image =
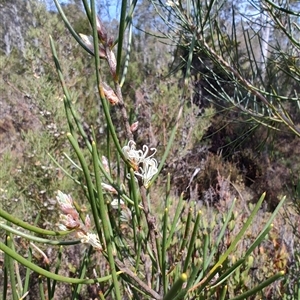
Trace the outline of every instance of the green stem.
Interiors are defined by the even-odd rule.
[[[223,224],[217,239],[214,243],[210,255],[208,259],[206,259],[206,256],[208,252],[208,248],[209,244],[205,245],[207,246],[206,250],[206,252],[204,252],[205,259],[203,259],[203,268],[199,274],[197,278],[196,284],[200,280],[202,279],[203,275],[206,271],[212,260],[215,254],[218,250],[218,247],[223,238],[228,224],[232,216],[232,213],[235,206],[236,200],[237,199],[234,199],[228,212],[226,215],[226,218]],[[210,236],[207,236],[207,240],[206,241],[208,242]]]
[[[95,142],[92,142],[93,163],[96,181],[97,195],[100,207],[100,215],[102,223],[104,236],[106,244],[107,249],[108,259],[110,266],[114,286],[117,300],[121,300],[120,288],[118,280],[117,275],[113,252],[112,242],[109,228],[110,226],[108,223],[109,221],[107,209],[107,206],[104,200],[101,183],[100,172],[98,161],[98,157],[97,150]]]
[[[5,300],[7,299],[8,281],[8,272],[9,274],[8,267],[10,257],[7,255],[4,256],[4,260],[3,277],[3,284],[2,299]]]
[[[93,251],[93,247],[91,245],[87,250],[86,248],[85,254],[83,258],[79,272],[79,278],[82,279],[84,278],[86,273],[87,269],[90,259],[91,256]],[[77,299],[81,289],[82,285],[83,284],[76,284],[74,287],[74,289],[72,295],[72,299]]]
[[[90,8],[88,4],[87,0],[82,0],[86,14],[89,20],[90,24],[92,24],[92,20]]]
[[[117,135],[115,131],[115,128],[112,122],[109,110],[107,101],[104,94],[101,84],[102,82],[100,74],[100,68],[99,47],[98,34],[97,30],[95,9],[95,5],[94,1],[91,1],[92,24],[93,32],[94,49],[95,55],[94,57],[95,61],[95,67],[96,75],[98,90],[106,121],[109,130],[117,150],[124,161],[126,162],[126,158],[123,152],[118,139]]]
[[[124,34],[126,22],[126,14],[127,4],[127,0],[122,0],[122,4],[121,11],[119,26],[118,42],[117,59],[117,65],[116,70],[115,81],[117,82],[119,81],[119,77],[121,66],[122,51],[123,47]]]
[[[184,250],[186,245],[188,241],[188,237],[190,230],[191,223],[192,217],[192,210],[190,207],[188,214],[185,228],[185,232],[182,240],[181,246],[179,251],[179,255],[181,255],[183,250]]]
[[[38,277],[39,294],[41,300],[46,300],[45,298],[45,294],[43,284],[43,280],[41,276]]]
[[[110,280],[113,277],[110,275],[94,279],[84,279],[72,278],[59,275],[55,274],[44,269],[32,263],[20,255],[13,251],[7,246],[4,243],[0,242],[0,249],[12,258],[16,260],[20,263],[26,267],[43,276],[62,282],[74,284],[93,284]],[[117,272],[118,275],[122,273],[123,272]]]
[[[120,82],[120,87],[122,87],[125,81],[126,75],[127,74],[130,57],[132,43],[133,29],[132,19],[132,15],[130,16],[128,16],[127,20],[129,28],[128,29],[128,39],[127,50],[125,58],[123,73]],[[118,72],[117,74],[119,74]]]
[[[52,231],[39,228],[29,224],[15,217],[1,209],[0,210],[0,217],[1,217],[14,224],[25,229],[38,234],[54,236],[61,236],[66,235],[74,231]]]
[[[30,273],[31,273],[29,268],[26,268],[26,273],[24,281],[22,295],[24,295],[29,289],[30,277]],[[31,245],[28,249],[27,254],[29,262],[30,261],[32,260],[32,252]]]
[[[19,297],[18,296],[16,287],[17,287],[15,275],[14,265],[14,261],[10,256],[7,260],[8,265],[7,266],[9,271],[10,279],[10,283],[12,294],[12,296],[13,300],[18,300]],[[7,246],[6,246],[10,251],[15,252],[11,249],[13,248],[12,239],[10,235],[9,234],[6,238],[7,244]]]
[[[184,203],[183,198],[183,194],[181,194],[179,198],[178,204],[177,202],[176,204],[176,208],[175,215],[173,219],[171,227],[167,241],[167,248],[169,247],[173,239],[173,235],[175,231],[176,227],[177,226],[181,211],[182,211],[183,205]]]
[[[166,268],[167,270],[167,260],[166,256],[167,246],[167,235],[168,217],[169,211],[167,207],[165,209],[163,220],[163,234],[161,251],[162,263],[161,267],[162,273],[162,278],[164,293],[165,295],[167,292],[167,286],[168,280],[167,273]]]
[[[261,232],[253,243],[249,248],[246,253],[247,256],[251,254],[251,253],[258,244],[262,241],[264,236],[266,235],[273,225],[271,224],[278,213],[279,209],[281,208],[284,203],[286,199],[286,197],[284,196],[279,203],[271,216],[268,221],[265,225]]]
[[[54,0],[56,6],[66,26],[70,32],[71,34],[74,38],[80,45],[83,48],[90,54],[93,55],[93,52],[87,47],[79,36],[73,28],[69,22],[67,18],[64,13],[62,8],[57,0]],[[87,14],[89,17],[88,13],[87,11]]]
[[[50,44],[53,57],[60,82],[63,89],[64,95],[64,103],[65,111],[67,119],[71,134],[73,135],[75,134],[75,130],[72,121],[72,117],[74,121],[81,136],[84,140],[86,144],[88,149],[91,151],[91,146],[88,138],[83,128],[71,103],[71,98],[70,93],[67,87],[64,79],[63,72],[62,72],[58,58],[53,40],[51,36],[50,37]]]
[[[0,223],[0,228],[2,228],[9,232],[25,238],[26,239],[37,242],[45,244],[58,245],[73,245],[81,243],[81,241],[80,240],[68,241],[56,241],[45,239],[30,235],[2,223]]]
[[[235,248],[238,242],[241,240],[247,229],[249,227],[258,211],[260,208],[265,196],[265,192],[260,198],[258,201],[251,214],[242,228],[230,245],[228,249],[226,251],[219,259],[219,260],[212,268],[202,281],[190,289],[189,292],[198,289],[199,294],[203,289],[204,289],[207,283],[213,277],[217,270],[217,269],[221,267],[223,263],[232,252]]]
[[[196,218],[196,222],[195,220],[193,231],[191,236],[189,245],[187,255],[185,260],[184,269],[183,267],[183,271],[185,274],[187,270],[189,265],[191,264],[190,259],[192,255],[192,251],[194,250],[194,246],[198,230],[199,230],[199,225],[200,219],[201,213],[202,215],[201,211],[199,211]]]
[[[130,168],[130,184],[131,182],[132,195],[134,203],[135,212],[138,224],[138,226],[140,226],[141,212],[139,204],[139,200],[137,192],[137,188],[135,180],[134,172],[132,168]]]
[[[240,295],[231,299],[232,300],[240,300],[247,299],[251,296],[254,295],[260,291],[264,288],[268,286],[272,283],[279,279],[285,275],[285,273],[284,271],[280,271],[280,272],[271,277],[255,287]]]
[[[54,273],[57,274],[58,274],[60,267],[62,264],[62,253],[64,248],[61,246],[60,245],[58,253],[58,257],[56,261],[56,265]],[[55,281],[54,279],[53,282],[51,289],[51,298],[49,299],[54,299],[55,288],[57,283],[56,279]]]
[[[163,299],[164,300],[174,300],[175,297],[179,290],[181,290],[183,283],[187,281],[187,275],[184,273],[182,273],[180,277],[177,280],[169,291],[165,296]]]
[[[102,234],[101,233],[101,227],[99,222],[98,221],[97,207],[96,206],[94,191],[94,187],[91,179],[90,172],[82,152],[79,147],[77,142],[74,138],[69,132],[67,136],[76,153],[81,165],[84,175],[86,182],[89,198],[90,203],[92,207],[92,212],[97,232],[100,239],[101,239]],[[98,162],[97,160],[97,164],[98,166]]]

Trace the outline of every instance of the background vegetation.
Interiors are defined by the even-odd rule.
[[[178,129],[163,168],[151,190],[151,211],[156,218],[159,228],[163,228],[166,205],[170,212],[170,218],[176,220],[176,207],[182,208],[178,222],[178,234],[169,245],[168,267],[177,270],[167,286],[171,288],[183,270],[177,265],[179,260],[184,265],[185,254],[178,256],[181,250],[180,237],[190,239],[197,220],[197,211],[201,210],[201,219],[190,264],[196,264],[198,258],[203,259],[204,244],[209,235],[209,248],[216,262],[230,246],[250,215],[262,193],[266,192],[264,204],[247,230],[244,237],[224,263],[224,272],[242,258],[268,222],[284,194],[287,199],[262,242],[246,258],[245,262],[230,278],[216,287],[191,295],[189,299],[201,297],[221,300],[226,285],[225,299],[231,299],[253,288],[279,272],[285,272],[284,280],[276,281],[248,299],[299,299],[300,246],[299,241],[300,207],[299,82],[300,78],[299,57],[299,6],[297,2],[285,2],[279,6],[271,1],[244,2],[239,6],[232,1],[188,2],[140,1],[136,6],[132,21],[132,38],[127,30],[123,45],[122,68],[125,64],[127,52],[130,58],[126,78],[122,86],[122,92],[130,123],[139,122],[138,130],[133,133],[138,149],[145,145],[157,148],[156,157],[160,159],[168,146],[173,128]],[[84,210],[91,209],[83,185],[86,179],[77,166],[77,153],[66,138],[70,123],[66,119],[64,98],[49,41],[49,34],[53,39],[66,84],[71,93],[72,105],[77,112],[85,134],[77,136],[80,150],[91,167],[93,163],[86,141],[96,140],[99,150],[113,162],[119,157],[111,150],[113,146],[97,90],[93,56],[82,49],[70,34],[53,5],[34,1],[1,1],[1,23],[0,130],[0,185],[1,209],[29,223],[48,230],[57,230],[59,215],[56,197],[58,190],[64,191],[75,199]],[[77,278],[84,246],[78,245],[65,248],[62,260],[57,247],[41,245],[51,263],[61,261],[64,266],[63,275]],[[91,35],[92,31],[80,1],[71,1],[63,6],[64,12],[77,33]],[[98,3],[98,13],[110,37],[117,38],[118,33],[120,5],[109,9],[108,4]],[[118,299],[110,283],[85,285],[79,293],[83,299],[100,298],[102,292],[107,299]],[[102,254],[94,253],[86,277],[105,276],[109,265]],[[118,108],[110,106],[110,115],[124,147],[126,135]],[[59,283],[52,299],[75,299],[73,286]],[[151,280],[140,270],[142,280],[155,291],[161,292],[155,272],[159,272],[152,259],[153,267]],[[135,292],[125,279],[122,290],[128,299],[150,297],[144,290]],[[38,274],[32,272],[30,279],[30,290],[26,299],[36,299],[40,285]],[[30,245],[16,235],[14,241],[16,251],[27,258]],[[114,84],[108,67],[102,67],[102,76],[109,85]],[[125,233],[125,240],[131,237],[131,227],[118,220],[118,225]],[[4,252],[1,252],[2,271],[0,279],[0,287],[5,286]],[[38,251],[33,251],[35,264],[45,267],[45,263]],[[224,224],[228,225],[221,242],[214,248],[213,243],[219,236]],[[26,269],[20,266],[14,272],[25,278]],[[184,233],[190,218],[192,225],[187,237]],[[119,173],[117,165],[112,165],[112,173]],[[171,188],[165,188],[170,173]],[[5,239],[7,231],[1,230],[1,239]],[[217,276],[209,283],[218,282]],[[9,288],[7,299],[12,295]]]

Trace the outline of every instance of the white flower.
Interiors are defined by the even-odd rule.
[[[81,237],[81,242],[83,243],[92,245],[95,249],[100,250],[102,250],[102,247],[100,243],[99,238],[96,234],[91,233],[87,233],[85,234],[82,232],[78,232],[77,234],[80,239]]]
[[[59,230],[64,231],[68,231],[69,230],[66,226],[62,224],[58,224],[58,226]]]
[[[62,212],[59,217],[60,222],[59,226],[60,230],[64,231],[73,230],[75,231],[78,238],[80,238],[82,243],[87,243],[91,245],[98,250],[102,250],[102,247],[100,243],[99,238],[96,234],[86,232],[91,228],[91,222],[90,218],[87,214],[83,223],[73,203],[72,197],[59,191],[58,190],[57,197],[57,201],[59,205]]]
[[[63,193],[59,190],[57,194],[56,200],[57,198],[57,202],[63,211],[65,209],[69,209],[73,208],[73,201],[70,195],[65,194]]]
[[[113,199],[113,200],[110,204],[113,209],[118,209],[118,207],[124,205],[124,201],[120,199],[121,200],[115,199]]]
[[[149,147],[147,145],[143,145],[143,150],[136,150],[136,143],[132,140],[131,139],[128,143],[128,145],[124,146],[122,150],[125,156],[129,161],[138,166],[141,163],[147,158],[153,157],[156,152],[157,152],[156,148],[151,148],[150,150],[154,152],[149,156],[147,157],[149,151]]]
[[[136,143],[130,139],[128,145],[124,146],[122,150],[126,158],[133,166],[135,171],[134,174],[137,176],[141,177],[143,181],[143,185],[148,189],[150,182],[153,177],[158,171],[157,165],[157,161],[153,157],[158,150],[155,148],[150,148],[151,153],[148,157],[149,149],[148,145],[143,145],[143,150],[136,150]],[[127,177],[130,178],[130,176],[128,173]],[[142,166],[139,165],[142,164]]]
[[[60,191],[58,191],[57,196],[57,202],[59,206],[62,213],[61,215],[60,213],[60,228],[65,231],[66,227],[68,229],[75,229],[80,227],[80,220],[79,215],[73,204],[73,201],[70,195],[65,194]]]
[[[144,155],[142,150],[136,150],[136,143],[132,140],[131,139],[128,143],[128,145],[124,146],[122,150],[126,159],[136,166],[138,166],[141,161],[142,163],[143,158],[143,154]]]
[[[152,154],[147,157],[145,156],[147,156],[149,151],[149,147],[147,145],[143,145],[143,152],[144,150],[143,156],[143,160],[146,159],[150,158],[154,156],[156,154],[157,150],[156,148],[150,148],[150,149],[152,152]]]
[[[143,162],[143,167],[140,167],[140,172],[135,171],[135,175],[142,177],[143,183],[143,185],[146,187],[144,188],[148,188],[150,184],[150,182],[153,177],[158,171],[157,164],[158,166],[157,160],[151,157],[147,157]]]
[[[59,218],[60,222],[59,228],[60,227],[64,232],[65,230],[63,229],[67,228],[67,230],[75,229],[80,228],[81,224],[79,219],[79,215],[76,211],[76,213],[70,214],[64,215],[66,214],[60,214]]]

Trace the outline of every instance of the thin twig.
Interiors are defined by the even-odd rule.
[[[156,221],[155,217],[151,214],[149,208],[146,193],[146,189],[143,185],[142,187],[141,185],[140,190],[142,200],[143,208],[145,215],[149,231],[150,239],[152,250],[154,254],[157,264],[158,272],[160,273],[159,259],[157,251],[157,247],[156,238],[158,234],[156,227]]]
[[[118,105],[120,109],[123,122],[125,129],[126,136],[128,140],[133,140],[133,135],[130,128],[129,120],[123,99],[123,98],[120,85],[119,83],[115,83],[116,92],[117,98],[118,96],[119,101]]]
[[[119,100],[118,107],[119,107],[121,112],[122,120],[125,130],[126,138],[129,140],[133,140],[133,135],[130,128],[129,120],[125,106],[122,94],[121,87],[118,81],[116,80],[115,75],[116,64],[114,54],[108,45],[105,46],[106,50],[107,61],[112,75],[114,79],[116,96],[117,96]]]
[[[223,67],[229,71],[238,79],[239,83],[243,86],[255,96],[259,99],[268,107],[272,109],[275,119],[276,117],[280,120],[287,126],[298,136],[300,136],[300,130],[287,118],[266,99],[249,81],[242,76],[241,76],[239,72],[228,63],[209,46],[205,41],[202,36],[198,35],[198,39],[203,45],[211,57],[216,61],[220,63]],[[247,112],[252,115],[257,116],[248,110]]]
[[[140,288],[149,295],[150,295],[155,299],[160,300],[164,298],[156,292],[145,284],[137,275],[128,268],[126,267],[124,263],[122,263],[119,259],[115,258],[115,262],[118,268],[126,274],[133,280],[138,284],[139,288]]]

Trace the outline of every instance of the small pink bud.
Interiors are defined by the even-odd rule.
[[[91,228],[91,221],[89,215],[86,215],[85,221],[85,225],[88,230]]]
[[[114,188],[110,185],[103,183],[101,183],[103,189],[114,194],[117,194],[117,192],[115,188]]]
[[[108,38],[107,44],[109,48],[112,48],[114,44],[114,42],[113,38],[109,37],[111,38]]]
[[[60,215],[60,221],[62,224],[63,225],[68,229],[73,229],[78,228],[80,227],[80,223],[78,219],[74,219],[71,215]]]
[[[115,77],[116,73],[116,67],[117,65],[115,55],[113,51],[109,50],[106,53],[107,57],[108,65],[109,63],[110,72],[113,77]]]
[[[93,40],[92,36],[88,36],[84,34],[79,33],[79,35],[81,38],[83,42],[87,47],[88,48],[93,52],[94,52],[94,49]]]
[[[76,209],[74,209],[73,201],[70,195],[65,194],[60,191],[58,191],[56,199],[57,199],[57,202],[62,212],[63,212],[66,214],[71,214],[72,211]]]
[[[103,25],[98,16],[97,15],[96,21],[98,36],[101,43],[106,44],[108,40],[107,35],[107,31],[105,27]]]
[[[130,127],[131,132],[135,132],[138,128],[139,122],[137,121],[138,122],[134,122]]]
[[[93,40],[92,36],[88,36],[83,34],[79,34],[82,40],[89,50],[91,50],[93,53],[94,55],[94,47]],[[99,45],[99,57],[102,58],[106,58],[106,52],[103,46],[101,45]]]
[[[74,217],[77,213],[78,214],[76,210],[74,209],[76,208],[71,207],[67,207],[63,206],[62,205],[61,210],[65,215],[71,214],[69,215],[74,215]]]
[[[99,48],[99,57],[102,58],[106,58],[104,59],[108,58],[106,56],[106,52],[104,48],[100,45]]]
[[[113,105],[117,104],[118,102],[119,104],[119,100],[118,98],[112,89],[113,88],[111,88],[104,82],[103,82],[102,86],[104,94],[105,94],[105,96],[109,102]]]
[[[108,159],[104,156],[102,156],[102,163],[104,168],[107,173],[109,173],[110,169],[109,168]]]

